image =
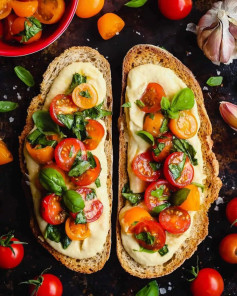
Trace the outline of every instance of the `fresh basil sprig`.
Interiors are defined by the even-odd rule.
[[[65,93],[67,95],[72,93],[75,88],[79,85],[83,83],[86,83],[87,79],[87,77],[78,73],[75,73],[73,76],[71,83],[69,87]]]
[[[132,0],[130,1],[125,4],[124,5],[128,7],[137,8],[141,7],[149,0]]]
[[[39,110],[34,113],[32,117],[34,122],[34,123],[40,132],[46,135],[51,135],[56,134],[61,135],[61,133],[59,127],[52,119],[48,111]]]
[[[84,201],[79,193],[73,190],[67,190],[63,195],[63,201],[65,205],[68,209],[70,211],[73,213],[76,213],[84,209],[85,205]]]
[[[151,196],[156,197],[159,201],[168,200],[168,196],[163,196],[164,191],[165,187],[164,185],[160,185],[159,187],[154,190],[151,191]]]
[[[174,179],[176,180],[180,177],[182,172],[184,168],[185,163],[187,155],[185,154],[183,154],[183,158],[182,161],[177,164],[169,164],[169,170],[173,176]]]
[[[196,151],[192,145],[187,141],[183,139],[173,138],[172,142],[173,144],[173,151],[176,151],[185,153],[189,158],[191,162],[194,166],[198,165],[198,161],[195,157],[197,152]]]
[[[159,143],[156,145],[158,146],[152,149],[156,157],[157,156],[162,152],[162,151],[165,147],[165,143]]]
[[[32,16],[33,17],[28,17],[25,21],[24,26],[24,30],[18,34],[20,35],[21,36],[22,36],[21,42],[26,42],[33,37],[42,30],[42,26],[39,20]]]
[[[127,200],[133,205],[137,205],[143,198],[143,195],[139,193],[133,193],[131,189],[130,190],[129,185],[127,182],[123,187],[122,192],[122,196]]]
[[[99,178],[98,177],[95,181],[95,184],[97,188],[101,187],[101,183]]]
[[[155,241],[155,237],[149,232],[142,232],[138,234],[135,234],[136,239],[144,241],[147,245],[153,245]]]
[[[211,77],[207,80],[206,84],[207,82],[207,85],[212,86],[219,86],[221,85],[223,81],[223,77],[221,76],[214,76],[216,77]]]
[[[162,133],[162,134],[167,132],[168,130],[168,119],[165,117],[160,128],[160,133]]]
[[[75,224],[86,224],[87,222],[87,218],[86,220],[85,214],[83,210],[82,210],[78,212],[75,220]]]
[[[44,168],[40,170],[39,175],[39,180],[41,184],[48,192],[58,194],[56,195],[61,195],[63,192],[67,190],[67,188],[65,184],[65,182],[61,174],[56,170],[52,168]]]
[[[170,201],[172,205],[179,206],[186,200],[190,192],[190,189],[186,188],[183,188],[175,192],[173,192],[170,198]]]
[[[149,164],[153,171],[157,171],[161,168],[162,164],[157,162],[149,162]]]
[[[156,280],[154,280],[149,283],[137,293],[136,294],[135,296],[159,296],[159,288]]]
[[[16,66],[14,69],[15,72],[19,79],[27,85],[27,86],[32,87],[35,85],[34,79],[31,73],[23,67],[21,66]]]
[[[54,225],[48,224],[45,232],[44,237],[56,242],[60,242],[63,248],[63,249],[67,249],[71,242],[70,238],[66,235],[65,230],[64,224],[58,225]]]
[[[92,169],[96,167],[96,162],[94,158],[92,153],[88,151],[87,154],[87,160],[82,159],[81,150],[77,155],[71,168],[68,174],[68,176],[72,177],[76,177],[80,176],[87,171],[87,170],[92,168]]]
[[[9,101],[0,101],[0,113],[3,113],[12,111],[18,107],[18,103],[13,102]]]
[[[41,133],[38,129],[36,129],[27,136],[27,140],[31,145],[36,146],[34,145],[38,145],[40,146],[36,148],[43,148],[47,146],[55,147],[57,145],[57,141],[55,140],[48,140],[45,135]]]
[[[91,98],[91,96],[88,90],[84,91],[82,91],[78,94],[82,97],[89,98]]]
[[[155,217],[157,215],[162,211],[167,208],[171,206],[171,204],[167,202],[162,204],[158,206],[157,206],[152,209],[152,213]]]
[[[137,131],[136,134],[142,138],[143,140],[152,145],[154,145],[154,139],[153,135],[146,131],[142,130],[141,131]]]

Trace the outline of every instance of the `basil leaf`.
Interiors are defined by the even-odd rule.
[[[81,113],[76,113],[74,117],[74,122],[72,127],[72,131],[76,136],[78,139],[82,141],[86,139],[87,137],[86,131],[86,127],[87,121],[86,123],[85,119]]]
[[[148,1],[146,0],[132,0],[130,1],[125,4],[124,5],[128,7],[137,8],[141,7]]]
[[[61,234],[60,230],[57,226],[49,224],[48,224],[46,228],[45,234],[44,235],[45,239],[47,238],[58,243],[59,241],[60,243],[61,238]]]
[[[149,164],[151,167],[153,171],[158,171],[161,167],[161,163],[155,162],[149,162]]]
[[[214,76],[216,77],[211,77],[207,80],[206,84],[210,86],[217,86],[221,85],[223,81],[223,77],[221,76]]]
[[[36,143],[38,146],[39,144],[41,149],[42,148],[49,146],[54,147],[57,145],[57,141],[55,140],[46,140],[48,139],[44,136],[46,135],[41,134],[41,136],[37,138]]]
[[[165,209],[171,206],[171,204],[167,202],[167,203],[162,204],[153,208],[152,211],[153,215],[157,215],[158,214]]]
[[[65,233],[63,238],[61,238],[61,244],[63,248],[63,249],[67,249],[68,247],[71,243],[72,242],[70,238],[69,238]]]
[[[163,195],[165,187],[166,186],[162,185],[160,186],[154,190],[151,191],[151,196],[158,197],[156,198],[161,198]]]
[[[24,23],[24,30],[18,34],[21,36],[22,36],[21,42],[27,42],[29,40],[42,30],[42,26],[39,20],[32,16],[27,18]]]
[[[87,77],[82,75],[78,73],[75,73],[73,76],[71,83],[69,87],[65,93],[67,95],[72,93],[75,88],[79,85],[83,83],[86,83],[87,79]]]
[[[189,88],[184,88],[175,95],[172,100],[170,109],[174,112],[185,110],[189,110],[192,109],[195,103],[194,95],[193,91]]]
[[[127,108],[131,108],[131,103],[129,102],[127,102],[123,104],[122,107]]]
[[[18,107],[18,103],[7,101],[0,101],[0,113],[3,113],[12,111]]]
[[[179,206],[186,200],[190,192],[190,189],[186,188],[183,188],[173,193],[172,194],[170,198],[170,201],[172,205]]]
[[[143,241],[148,245],[153,245],[155,241],[155,237],[149,232],[142,232],[138,234],[135,234],[135,236],[138,240],[142,240]]]
[[[95,182],[95,184],[97,188],[101,187],[101,183],[99,178],[97,178]]]
[[[104,103],[103,101],[102,103],[97,106],[90,109],[87,109],[81,112],[82,114],[85,118],[88,117],[92,119],[98,119],[102,118],[106,116],[112,115],[112,113],[113,112],[102,109],[102,107]]]
[[[87,153],[87,160],[89,163],[91,168],[95,168],[97,166],[96,163],[95,159],[93,155],[89,150]]]
[[[126,183],[123,187],[122,189],[122,193],[134,193],[130,190],[129,183]]]
[[[156,280],[154,280],[149,283],[137,293],[136,294],[135,296],[159,296],[159,288]]]
[[[142,130],[135,133],[142,138],[142,139],[150,144],[154,145],[154,139],[153,134],[152,136],[149,132]]]
[[[156,156],[157,156],[161,153],[165,146],[165,143],[158,143],[157,147],[153,149],[152,149],[155,155]]]
[[[142,199],[142,195],[138,193],[122,193],[122,196],[126,199],[133,205],[137,205]]]
[[[161,132],[162,134],[167,132],[168,130],[168,120],[169,119],[165,118],[164,119],[161,126],[160,130],[160,134]]]
[[[72,114],[58,114],[57,117],[59,121],[63,124],[69,129],[71,129],[73,125],[74,121],[74,115]]]
[[[65,184],[65,182],[61,174],[56,170],[52,168],[44,168],[40,170],[39,175],[39,180],[41,184],[47,191],[51,193],[55,193],[59,195],[61,195],[67,188]]]
[[[95,189],[91,188],[89,193],[86,194],[86,200],[88,201],[89,200],[93,200],[96,196],[96,194]]]
[[[84,201],[81,196],[80,194],[73,190],[67,190],[63,195],[63,201],[65,205],[72,213],[76,213],[84,209],[85,205]]]
[[[80,211],[79,211],[77,215],[75,220],[75,224],[86,224],[87,222],[87,218],[86,220],[85,214],[83,210],[82,210]]]
[[[202,192],[204,192],[205,186],[202,184],[194,182],[190,183],[192,184],[200,188],[201,188]]]
[[[173,176],[173,177],[176,181],[181,175],[182,171],[183,171],[186,159],[186,154],[183,154],[183,158],[182,161],[177,164],[171,164],[168,166],[170,171]]]
[[[169,110],[170,108],[170,104],[171,106],[169,99],[165,97],[162,97],[161,104],[161,109],[164,110]]]
[[[171,110],[169,110],[168,109],[167,114],[170,119],[178,119],[179,117],[179,113],[177,110],[176,112]]]
[[[27,136],[27,141],[33,145],[35,145],[37,143],[37,139],[43,134],[37,129],[36,129]]]
[[[165,243],[164,247],[158,250],[159,254],[162,256],[166,255],[169,251],[168,249],[168,245],[166,244]]]
[[[182,139],[174,138],[172,142],[173,142],[173,150],[176,151],[186,153],[189,158],[191,162],[194,166],[198,165],[198,161],[195,157],[196,155],[196,151],[193,146],[186,141],[187,140]]]
[[[23,67],[21,66],[16,66],[14,69],[15,72],[19,79],[27,85],[27,86],[32,87],[35,85],[34,79],[31,73]]]
[[[69,158],[72,158],[74,151],[74,146],[72,145],[70,149],[69,156]]]
[[[40,110],[34,113],[32,117],[34,122],[36,126],[40,132],[46,135],[59,134],[60,134],[60,130],[58,125],[51,119],[49,112]]]
[[[145,107],[145,104],[140,100],[136,100],[135,103],[139,108],[141,108]]]
[[[155,115],[153,114],[155,113],[149,113],[149,119],[150,117],[153,121]]]
[[[87,98],[91,98],[91,96],[88,90],[84,91],[82,91],[78,94],[81,96]]]
[[[139,250],[137,250],[133,249],[133,251],[139,252],[152,253],[156,253],[157,251],[146,249],[140,246]]]
[[[69,170],[68,176],[72,177],[76,177],[80,176],[84,173],[91,167],[89,162],[85,160],[84,161],[80,161],[77,165],[73,166],[70,171]]]

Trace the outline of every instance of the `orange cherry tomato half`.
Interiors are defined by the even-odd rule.
[[[102,9],[104,5],[104,0],[80,0],[77,7],[76,14],[78,17],[83,18],[89,18],[94,16],[99,13]]]
[[[176,136],[181,139],[187,139],[191,138],[196,134],[198,129],[198,125],[196,117],[193,115],[191,111],[180,111],[178,119],[171,119],[169,123],[169,127],[172,133]]]
[[[18,18],[14,15],[16,14],[11,14],[3,20],[3,36],[4,40],[8,41],[13,39],[12,25],[16,18]]]
[[[146,115],[143,127],[143,131],[144,130],[148,132],[154,136],[154,137],[158,137],[162,135],[162,133],[160,130],[164,121],[165,117],[164,116],[161,112],[158,112],[152,115],[154,115],[153,119],[150,115]]]
[[[32,15],[36,12],[38,5],[38,1],[25,1],[27,2],[17,1],[15,0],[11,2],[11,5],[16,15],[20,17],[29,17],[34,16]]]
[[[59,21],[63,15],[65,10],[65,4],[64,0],[38,0],[38,8],[34,15],[41,23],[46,24],[53,24]]]
[[[87,150],[92,150],[96,149],[100,142],[104,136],[105,131],[103,125],[97,121],[92,119],[85,120],[89,123],[86,124],[86,132],[89,138],[89,139],[84,140],[83,142]]]
[[[50,146],[47,146],[43,148],[39,148],[39,146],[32,147],[30,143],[27,140],[26,143],[26,149],[29,154],[37,163],[41,164],[45,164],[53,160],[54,156],[54,148]]]
[[[79,85],[73,90],[72,97],[72,99],[76,106],[77,106],[82,109],[89,109],[95,106],[96,106],[98,99],[98,95],[96,90],[91,84],[85,83],[83,83]]]
[[[160,110],[161,108],[161,101],[162,97],[166,96],[166,95],[162,86],[157,83],[149,83],[141,98],[140,99],[144,105],[144,107],[140,107],[140,108],[143,112],[150,113],[154,113]]]
[[[0,165],[6,164],[13,161],[13,157],[11,153],[8,149],[5,143],[1,140],[0,141]]]
[[[90,236],[90,231],[88,227],[88,224],[75,224],[74,219],[70,217],[66,220],[65,227],[65,231],[68,237],[72,240],[76,240],[78,241],[83,240]]]
[[[62,198],[61,197],[56,195],[57,194],[52,194],[45,196],[41,201],[41,206],[40,210],[42,218],[48,223],[53,225],[57,225],[61,224],[65,221],[66,217],[66,213],[64,209],[62,208],[61,203]]]
[[[225,237],[224,238],[221,242],[219,248],[219,252],[223,260],[229,263],[233,264],[237,264],[237,233],[233,233],[235,234],[230,234]]]
[[[166,159],[166,158],[170,153],[173,146],[172,140],[173,136],[170,132],[163,134],[162,137],[158,138],[155,140],[156,142],[154,146],[152,146],[152,155],[153,159],[157,162],[161,162]]]
[[[10,14],[12,9],[11,4],[11,0],[1,0],[0,3],[0,20],[5,18]]]
[[[228,204],[226,208],[226,215],[228,220],[232,225],[233,223],[233,226],[237,227],[237,201],[237,197],[236,197],[232,199]],[[235,222],[236,220],[236,223],[233,222]]]
[[[187,211],[198,211],[200,208],[200,193],[198,187],[192,184],[189,185],[184,187],[185,188],[189,189],[190,191],[188,195],[186,200],[180,205],[180,209],[181,208]]]
[[[99,159],[94,155],[93,156],[94,158],[96,163],[96,167],[94,168],[89,169],[80,176],[76,177],[72,177],[71,179],[74,184],[78,186],[87,186],[95,182],[99,175],[101,171],[101,167]]]
[[[97,23],[98,30],[101,36],[104,40],[107,40],[113,37],[117,34],[124,28],[125,24],[125,22],[117,15],[113,13],[107,13],[100,17]]]

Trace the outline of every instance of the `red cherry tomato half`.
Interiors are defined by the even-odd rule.
[[[98,177],[101,171],[101,167],[99,159],[94,155],[93,156],[96,162],[96,167],[94,168],[89,169],[84,173],[81,176],[77,177],[72,177],[71,179],[74,184],[78,186],[87,186],[93,183]]]
[[[191,291],[193,296],[221,296],[224,290],[224,282],[222,276],[214,269],[208,268],[204,268],[199,271],[198,275],[191,285]]]
[[[44,220],[48,223],[53,225],[57,225],[61,224],[65,221],[66,217],[66,213],[62,207],[61,204],[61,197],[56,195],[57,194],[51,194],[44,197],[41,202],[41,215]]]
[[[161,109],[161,105],[160,105],[162,97],[165,96],[166,96],[164,90],[161,85],[160,85],[157,83],[149,83],[147,86],[147,87],[140,100],[142,101],[145,106],[140,108],[142,111],[148,113],[154,113],[160,110]]]
[[[237,227],[237,201],[237,197],[236,197],[232,199],[228,204],[226,208],[226,215],[228,220],[232,225]],[[236,220],[236,223],[233,222],[235,222]]]
[[[103,125],[97,121],[92,119],[85,120],[89,123],[86,124],[86,132],[89,138],[89,139],[84,140],[83,142],[87,150],[92,150],[96,149],[100,142],[104,136],[105,131]]]
[[[59,120],[57,116],[61,114],[65,114],[64,115],[68,114],[72,114],[78,111],[79,109],[74,103],[72,100],[72,99],[71,95],[68,95],[60,94],[53,98],[53,99],[51,102],[49,110],[51,118],[52,118],[54,122],[61,126],[64,126],[64,124]]]
[[[158,5],[161,12],[166,18],[173,20],[177,20],[185,18],[191,11],[192,7],[192,0],[158,0]]]
[[[132,168],[135,175],[141,179],[141,180],[149,182],[153,182],[157,180],[160,176],[161,173],[160,170],[158,170],[154,171],[151,166],[149,162],[153,162],[152,152],[148,151],[137,155],[133,160],[132,164]]]
[[[133,232],[135,235],[136,239],[140,245],[146,249],[153,250],[158,250],[162,248],[165,245],[166,237],[165,231],[163,230],[161,226],[158,222],[149,220],[145,220],[145,221],[140,222],[133,228]],[[151,239],[146,241],[143,240],[138,238],[138,235],[142,233],[147,233]]]
[[[172,138],[173,136],[170,132],[166,133],[161,137],[156,139],[156,143],[153,147],[152,145],[152,155],[154,160],[158,162],[162,162],[170,153],[171,149],[173,145],[172,142]]]
[[[169,183],[174,186],[180,188],[182,188],[188,185],[192,182],[194,174],[194,170],[192,165],[188,157],[187,155],[186,158],[182,172],[180,172],[180,176],[175,179],[175,177],[171,169],[171,165],[173,165],[173,167],[178,169],[180,166],[185,156],[183,152],[174,152],[167,157],[164,164],[164,174]]]
[[[61,296],[63,293],[63,287],[61,282],[59,279],[59,278],[52,274],[43,274],[42,276],[43,280],[42,284],[39,287],[37,291],[37,296]],[[33,293],[36,287],[36,286],[31,284],[29,287],[29,291],[30,295],[35,295]],[[34,280],[39,280],[39,277],[35,277]]]
[[[228,235],[221,241],[219,249],[219,252],[223,260],[229,263],[233,264],[237,264],[237,233],[233,234],[230,234]]]
[[[160,213],[159,217],[159,221],[163,229],[164,229],[170,233],[175,234],[180,234],[185,232],[189,227],[191,223],[191,219],[189,213],[181,208],[177,206],[172,206],[168,208],[167,208]]]
[[[69,171],[79,151],[81,151],[82,155],[82,159],[86,160],[87,158],[86,151],[85,147],[83,143],[77,139],[73,138],[69,138],[62,140],[56,147],[54,153],[55,160],[58,167],[65,171]]]
[[[172,187],[168,182],[168,181],[163,179],[159,179],[159,180],[155,182],[150,184],[147,188],[145,192],[144,200],[146,205],[149,210],[153,210],[153,208],[158,206],[166,202],[171,194],[172,190],[173,191]],[[160,189],[162,193],[160,197],[155,196],[155,192],[158,188],[159,191]]]

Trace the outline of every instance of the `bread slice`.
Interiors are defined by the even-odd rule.
[[[30,220],[30,226],[32,229],[34,235],[40,244],[50,252],[55,258],[63,263],[68,268],[81,273],[92,273],[102,269],[110,254],[111,242],[111,230],[108,232],[106,242],[101,253],[97,253],[94,257],[79,260],[61,254],[51,247],[43,238],[34,215],[33,204],[31,196],[30,188],[25,184],[27,180],[27,170],[25,165],[23,152],[25,139],[33,127],[33,123],[32,116],[34,112],[42,108],[44,102],[54,80],[62,69],[73,62],[91,62],[97,69],[101,71],[106,82],[106,99],[104,103],[104,109],[112,111],[112,98],[111,75],[110,66],[107,60],[94,49],[87,47],[72,47],[53,60],[43,76],[43,81],[41,85],[41,94],[33,99],[28,109],[28,114],[26,120],[26,124],[22,133],[19,138],[20,145],[19,149],[20,167],[24,177],[23,184],[30,210],[31,217]],[[107,184],[110,209],[110,215],[111,217],[112,205],[112,123],[111,116],[105,118],[105,123],[107,130],[107,137],[105,143],[105,151],[107,156],[108,170]],[[109,221],[110,225],[110,230],[111,228],[111,221]]]
[[[204,163],[204,171],[207,176],[205,187],[205,201],[201,208],[194,217],[193,229],[189,238],[187,238],[180,248],[169,261],[162,265],[156,266],[143,266],[137,263],[126,251],[123,246],[121,238],[121,230],[118,218],[116,230],[117,234],[117,255],[122,266],[129,274],[142,278],[151,278],[164,276],[172,272],[182,264],[186,259],[190,258],[197,248],[198,244],[208,235],[208,218],[207,213],[210,206],[218,197],[218,194],[222,184],[220,179],[218,178],[219,166],[215,156],[212,150],[213,143],[210,136],[212,132],[212,127],[205,108],[202,92],[198,83],[189,69],[183,65],[180,61],[167,51],[156,46],[143,44],[135,46],[127,53],[123,63],[121,106],[125,101],[125,94],[128,74],[131,69],[144,64],[158,64],[164,67],[169,68],[175,72],[178,77],[182,79],[187,86],[193,90],[197,103],[201,124],[198,134],[201,144]],[[119,120],[120,139],[119,158],[119,176],[118,215],[125,203],[124,199],[121,194],[122,188],[128,182],[127,167],[127,129],[126,120],[123,107],[121,108]]]

